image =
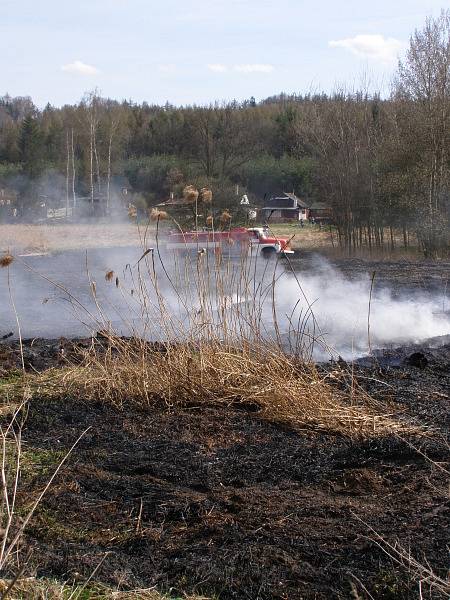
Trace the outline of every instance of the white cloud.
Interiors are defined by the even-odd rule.
[[[225,65],[221,64],[208,64],[208,69],[213,72],[220,73],[226,72],[228,69],[229,68]]]
[[[274,70],[274,66],[269,64],[243,64],[239,65],[235,65],[234,70],[241,73],[270,73]]]
[[[340,40],[335,40],[329,41],[329,47],[335,47],[344,48],[356,55],[360,57],[366,58],[385,63],[391,63],[395,61],[400,51],[404,48],[405,44],[399,40],[394,38],[386,38],[382,35],[378,34],[359,34],[354,37]]]
[[[84,63],[76,59],[74,62],[65,65],[61,67],[63,71],[71,73],[76,73],[78,74],[91,76],[99,73],[99,70],[95,67]]]

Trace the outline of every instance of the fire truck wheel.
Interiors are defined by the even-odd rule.
[[[261,249],[261,253],[263,257],[263,258],[268,259],[274,258],[276,254],[276,252],[275,248],[268,247]]]

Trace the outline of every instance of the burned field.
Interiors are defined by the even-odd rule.
[[[103,402],[89,402],[67,393],[52,398],[36,396],[31,402],[24,432],[22,481],[19,494],[20,506],[27,507],[42,489],[53,469],[83,430],[89,428],[44,497],[26,531],[19,552],[34,550],[27,569],[36,576],[79,581],[87,579],[101,562],[94,579],[121,590],[153,587],[177,597],[193,592],[211,598],[418,598],[420,580],[424,597],[441,597],[437,578],[446,579],[449,505],[446,473],[450,345],[434,349],[410,348],[379,354],[376,363],[355,365],[353,376],[378,402],[394,403],[399,418],[425,428],[414,433],[354,436],[339,435],[313,426],[298,427],[266,417],[258,405],[239,401],[220,406],[206,402],[169,406],[162,401],[144,409],[125,403],[120,409]],[[61,346],[70,354],[72,343],[37,340],[24,346],[27,368],[61,367]],[[348,364],[325,366],[322,375],[331,377],[338,390],[354,385]],[[4,376],[17,358],[17,343],[2,345]],[[413,357],[420,351],[424,359],[418,362]]]
[[[124,255],[115,251],[93,253],[88,283],[77,252],[69,256],[77,268],[67,268],[68,254],[30,258],[29,268],[17,260],[2,271],[11,274],[25,338],[40,329],[49,338],[66,330],[74,339],[24,339],[22,346],[14,334],[0,341],[0,385],[3,425],[10,423],[11,411],[26,399],[26,416],[20,441],[20,473],[15,514],[7,541],[27,523],[5,575],[11,579],[24,564],[23,574],[41,582],[58,581],[81,587],[86,598],[109,598],[114,590],[156,590],[167,598],[249,599],[378,598],[443,598],[448,596],[448,409],[450,382],[450,343],[446,332],[448,263],[338,261],[331,267],[312,255],[293,265],[312,298],[331,292],[328,315],[341,347],[367,344],[367,283],[376,270],[372,310],[374,345],[371,357],[314,364],[286,352],[282,345],[270,345],[258,329],[247,329],[245,323],[261,324],[262,301],[228,304],[236,281],[223,270],[215,272],[227,309],[219,313],[211,307],[218,296],[197,264],[202,302],[189,311],[186,326],[192,337],[156,338],[124,337],[107,329],[87,338],[80,337],[85,330],[69,313],[59,312],[63,287],[55,294],[48,279],[37,276],[42,268],[90,307],[126,292],[135,283],[122,263],[135,264],[141,254],[135,248]],[[139,306],[148,323],[171,335],[180,322],[161,303],[151,305],[148,294]],[[82,436],[45,493],[29,522],[26,515],[80,434]],[[291,276],[279,299],[299,296],[296,280]],[[162,279],[149,268],[144,279],[159,291]],[[419,344],[394,342],[404,336],[435,337]],[[350,340],[348,324],[358,311],[361,324]],[[14,422],[4,447],[16,443]],[[387,349],[377,350],[385,336],[393,341]]]

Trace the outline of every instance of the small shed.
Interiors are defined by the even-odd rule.
[[[309,219],[313,219],[318,222],[331,222],[332,218],[332,210],[330,206],[322,202],[315,202],[309,206]]]
[[[298,197],[293,193],[284,193],[279,196],[271,197],[266,206],[262,208],[262,216],[265,222],[269,220],[280,222],[299,221],[308,219],[308,206],[306,202]]]

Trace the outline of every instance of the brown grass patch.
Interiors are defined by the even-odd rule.
[[[210,405],[253,407],[262,417],[294,426],[331,431],[351,437],[381,435],[411,430],[406,424],[393,418],[393,408],[376,402],[355,385],[351,391],[347,392],[332,384],[312,365],[285,354],[276,347],[235,347],[211,341],[196,345],[184,344],[155,346],[138,340],[130,341],[111,337],[106,352],[104,346],[93,347],[82,352],[81,363],[56,373],[56,380],[53,384],[85,400],[110,403],[122,409],[129,405],[142,409],[163,404],[171,410],[176,407]]]
[[[85,587],[83,584],[77,584],[71,585],[67,583],[60,583],[54,580],[46,579],[37,579],[32,577],[28,577],[19,580],[14,586],[7,596],[9,600],[77,600],[82,598],[92,600],[170,600],[170,596],[160,593],[153,589],[143,589],[128,591],[120,591],[114,590],[104,585],[93,582],[88,582]],[[0,594],[4,594],[7,589],[10,582],[4,579],[0,579]],[[184,600],[209,600],[202,596],[183,595]]]
[[[85,249],[101,247],[125,247],[141,245],[138,227],[132,223],[112,224],[97,224],[67,224],[45,225],[10,224],[0,224],[0,251],[6,252],[8,250],[13,253],[22,252],[26,253],[59,251],[73,249]]]

